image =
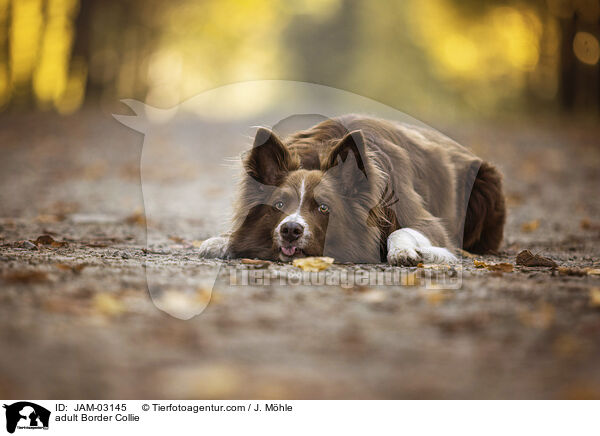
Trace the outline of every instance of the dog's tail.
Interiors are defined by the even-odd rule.
[[[487,162],[482,162],[473,185],[467,209],[464,228],[463,249],[475,253],[484,253],[497,250],[502,241],[506,214],[505,200],[502,190],[502,177],[496,168]]]

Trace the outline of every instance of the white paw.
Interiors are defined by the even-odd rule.
[[[402,266],[413,266],[418,264],[422,260],[421,256],[414,247],[407,247],[405,248],[393,248],[388,251],[387,258],[389,265]]]
[[[457,258],[448,250],[442,247],[436,247],[432,246],[428,247],[417,248],[417,252],[422,256],[423,263],[444,264],[450,264],[456,262]]]
[[[207,258],[225,258],[227,254],[227,250],[229,245],[229,239],[225,237],[214,237],[206,240],[200,245],[199,252],[200,257]]]
[[[421,233],[411,228],[404,228],[394,232],[388,237],[387,244],[388,252],[387,259],[389,264],[411,266],[416,265],[421,262],[426,263],[435,263],[448,264],[456,261],[456,257],[451,252],[445,248],[432,246],[428,238]]]

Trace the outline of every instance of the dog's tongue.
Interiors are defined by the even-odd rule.
[[[295,254],[296,248],[297,247],[281,247],[282,252],[287,256],[292,256]]]

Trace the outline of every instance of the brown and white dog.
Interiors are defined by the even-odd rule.
[[[205,240],[200,249],[201,257],[254,258],[284,261],[306,256],[331,256],[338,262],[375,263],[386,260],[391,265],[413,265],[417,263],[448,263],[456,260],[452,250],[462,246],[465,250],[480,253],[496,250],[501,244],[505,219],[505,206],[499,171],[462,146],[433,130],[359,115],[348,115],[324,121],[307,130],[297,132],[282,140],[268,129],[259,128],[252,149],[244,161],[244,174],[230,234]]]

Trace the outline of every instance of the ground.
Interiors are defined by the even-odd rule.
[[[216,234],[215,217],[152,222],[171,238],[147,245],[139,167],[143,137],[96,110],[86,110],[70,117],[19,113],[4,115],[0,121],[0,351],[0,397],[11,398],[407,398],[600,398],[600,277],[593,272],[600,268],[600,131],[597,122],[565,119],[452,123],[435,126],[498,166],[504,175],[509,212],[503,246],[496,255],[468,257],[451,274],[462,274],[462,287],[452,290],[426,287],[421,278],[428,268],[403,268],[408,286],[255,286],[216,287],[211,297],[205,286],[192,298],[208,306],[200,315],[188,320],[177,319],[156,308],[149,296],[145,268],[151,268],[154,281],[176,284],[201,279],[209,267],[221,266],[220,277],[228,277],[229,271],[257,268],[237,261],[219,263],[197,259],[196,242]],[[561,267],[578,267],[579,276],[554,268],[516,266],[516,255],[524,248],[552,259]],[[510,273],[474,267],[475,260],[489,264],[508,263],[515,265]],[[286,276],[295,270],[291,265],[273,264],[266,270]],[[206,197],[215,204],[206,213],[221,208],[219,191]],[[385,271],[385,264],[360,267],[369,271]],[[171,306],[186,305],[190,296],[170,301]],[[334,265],[336,271],[357,269],[351,265]]]

